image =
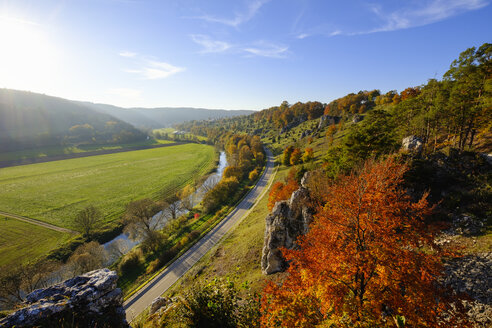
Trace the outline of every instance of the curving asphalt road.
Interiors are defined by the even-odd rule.
[[[126,312],[126,318],[130,322],[142,312],[151,304],[153,300],[161,295],[169,288],[208,252],[213,246],[217,244],[228,231],[239,221],[244,217],[268,189],[267,187],[274,168],[273,159],[271,152],[267,150],[267,160],[266,169],[256,185],[229,215],[225,218],[206,235],[161,273],[135,294],[124,303],[124,308]]]

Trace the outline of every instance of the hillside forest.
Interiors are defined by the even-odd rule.
[[[279,169],[291,170],[273,184],[268,197],[268,210],[279,214],[281,203],[293,205],[293,192],[308,188],[309,200],[296,205],[313,212],[308,234],[299,236],[293,249],[279,248],[288,265],[287,271],[256,280],[256,293],[245,292],[234,284],[215,279],[212,284],[189,282],[173,293],[187,293],[188,300],[179,302],[176,311],[184,320],[172,314],[148,318],[147,327],[175,326],[173,319],[181,323],[176,326],[191,327],[210,321],[210,327],[484,327],[491,323],[482,317],[480,322],[470,315],[474,311],[469,302],[470,294],[454,290],[457,286],[449,282],[449,265],[465,254],[479,258],[490,251],[490,236],[492,201],[490,153],[492,149],[492,43],[464,50],[440,80],[430,78],[426,84],[407,88],[401,92],[361,91],[349,94],[326,104],[315,102],[289,104],[285,102],[252,115],[210,122],[195,121],[181,124],[178,128],[216,140],[226,131],[242,132],[258,136],[276,154]],[[463,229],[468,232],[452,241],[441,242],[443,229]],[[479,228],[456,228],[463,218]],[[227,259],[210,259],[206,266],[218,267]],[[407,137],[416,143],[402,149],[402,140]],[[485,313],[491,309],[485,305]]]

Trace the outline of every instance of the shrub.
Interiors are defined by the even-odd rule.
[[[257,169],[254,170],[249,173],[249,180],[251,181],[255,181],[257,179],[259,174],[258,173]]]
[[[137,247],[137,249],[125,255],[119,264],[118,267],[120,274],[124,275],[129,273],[139,268],[143,262],[143,253],[141,249]]]

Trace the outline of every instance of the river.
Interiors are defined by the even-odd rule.
[[[106,258],[108,259],[106,265],[110,265],[116,261],[122,255],[127,253],[135,246],[139,244],[142,240],[132,240],[127,233],[123,233],[103,245],[103,246],[107,254]],[[201,202],[207,189],[203,186],[211,187],[216,185],[220,180],[224,170],[227,166],[227,161],[225,152],[220,152],[218,167],[214,173],[210,175],[191,197],[194,199],[194,206]],[[167,220],[162,220],[162,216],[165,209],[154,216],[154,220],[161,221],[158,229],[164,228],[167,223]],[[180,216],[187,213],[189,211],[183,209],[178,212],[178,216]],[[178,205],[181,201],[177,201]]]

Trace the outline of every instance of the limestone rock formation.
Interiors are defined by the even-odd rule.
[[[309,192],[305,187],[301,187],[293,193],[290,200],[277,202],[272,211],[266,218],[266,226],[264,240],[264,245],[262,253],[261,267],[264,274],[272,274],[278,272],[284,271],[288,265],[281,253],[280,248],[284,247],[291,249],[296,247],[296,241],[297,237],[306,233],[313,218],[312,215],[313,211],[309,207]]]
[[[149,313],[151,315],[155,313],[163,307],[167,306],[172,303],[172,300],[166,297],[157,297],[151,304],[151,305]]]
[[[99,269],[67,280],[47,288],[35,290],[27,296],[22,308],[0,320],[0,327],[58,327],[69,323],[71,327],[129,327],[125,318],[125,314],[122,304],[122,291],[116,287],[117,273],[108,269]]]
[[[322,115],[320,118],[320,120],[318,126],[318,130],[319,130],[328,125],[338,124],[339,120],[340,122],[340,117],[327,115]]]
[[[363,120],[363,116],[361,116],[357,114],[355,114],[352,119],[352,123],[355,124]]]
[[[458,293],[465,293],[469,295],[471,299],[463,301],[465,309],[467,310],[468,316],[472,323],[472,327],[491,327],[492,323],[492,278],[490,274],[492,267],[492,252],[485,252],[457,258],[447,262],[445,266],[444,284],[450,287]]]
[[[403,150],[407,151],[420,153],[422,150],[423,146],[423,142],[419,137],[415,136],[408,136],[402,140],[402,146]]]

